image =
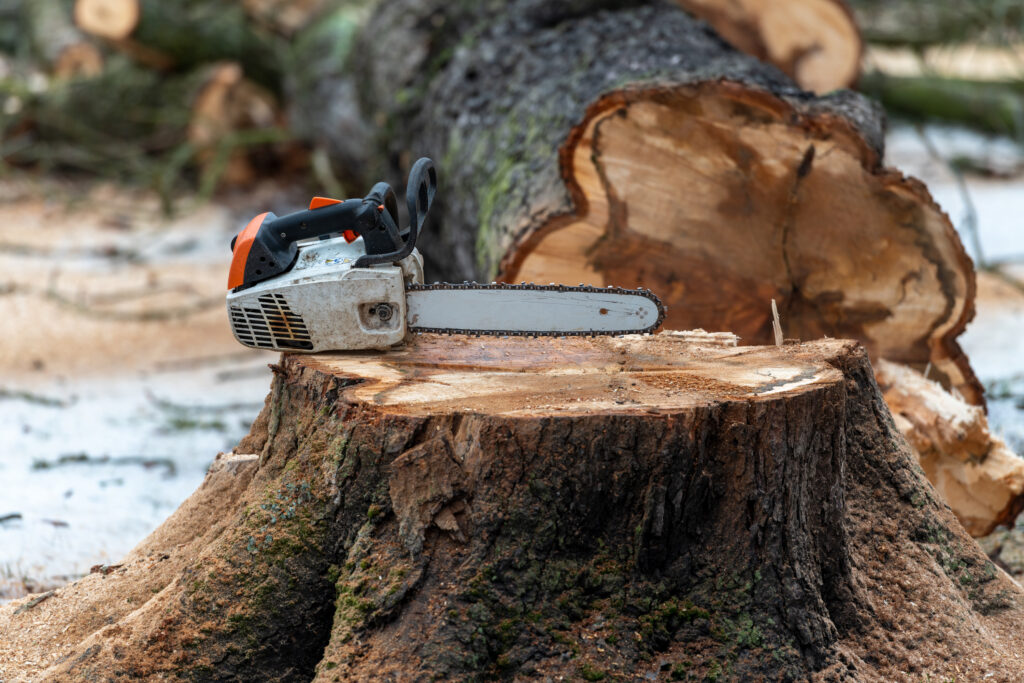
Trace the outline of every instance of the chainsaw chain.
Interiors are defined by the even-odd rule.
[[[554,284],[540,285],[529,283],[512,284],[508,283],[496,283],[484,284],[472,282],[460,283],[411,284],[407,286],[407,291],[460,290],[492,290],[496,289],[511,290],[604,293],[642,296],[654,302],[659,314],[656,322],[647,328],[610,331],[538,331],[486,330],[443,328],[409,327],[410,331],[418,333],[431,333],[451,335],[458,334],[473,336],[571,337],[617,336],[631,334],[648,334],[660,327],[664,319],[666,310],[660,299],[652,292],[646,288],[630,289],[615,287],[599,287],[586,285],[572,286]]]

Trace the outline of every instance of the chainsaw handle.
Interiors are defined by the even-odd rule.
[[[394,240],[396,246],[402,245],[395,251],[390,253],[375,253],[368,248],[367,253],[355,262],[354,267],[360,268],[382,263],[397,263],[411,254],[415,246],[420,231],[436,194],[437,184],[436,170],[431,159],[423,157],[415,163],[409,175],[406,194],[410,225],[403,242],[401,238]],[[389,235],[393,224],[387,226]],[[374,190],[386,183],[378,183]],[[393,234],[398,237],[397,228]]]
[[[377,183],[366,197],[336,202],[279,217],[266,212],[253,220],[232,242],[233,259],[229,279],[229,288],[234,290],[254,285],[289,270],[298,258],[297,242],[349,231],[363,237],[365,254],[355,261],[354,267],[363,268],[377,264],[399,262],[411,254],[436,192],[436,172],[430,159],[422,158],[413,166],[407,186],[407,199],[411,224],[404,236],[398,227],[397,199],[393,189],[386,182]]]

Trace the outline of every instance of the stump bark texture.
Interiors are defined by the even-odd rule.
[[[1013,679],[1021,669],[1022,592],[969,538],[916,466],[879,393],[865,352],[853,342],[829,341],[779,347],[732,347],[723,337],[661,335],[597,340],[495,340],[424,336],[401,351],[284,357],[263,412],[233,455],[221,456],[196,494],[118,567],[104,568],[36,603],[27,600],[0,607],[0,678],[18,672],[30,680],[130,680],[142,677],[212,680],[454,680],[559,676],[575,680],[689,679],[890,680],[906,677]]]
[[[859,339],[872,355],[924,369],[929,364],[943,384],[979,404],[983,392],[956,340],[972,316],[975,285],[972,265],[949,221],[922,184],[882,165],[884,119],[879,107],[847,90],[819,97],[804,91],[774,68],[737,51],[674,4],[598,1],[551,4],[525,0],[497,5],[415,0],[384,0],[362,28],[351,57],[353,72],[361,75],[362,119],[381,122],[379,144],[391,160],[395,179],[422,153],[438,159],[443,185],[434,223],[441,236],[422,240],[433,275],[441,279],[489,279],[650,287],[668,304],[668,326],[733,331],[752,344],[772,342],[770,299],[778,301],[787,336],[812,340],[824,335]],[[398,55],[391,46],[410,46]]]

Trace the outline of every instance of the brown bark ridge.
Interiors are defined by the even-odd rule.
[[[803,91],[772,67],[738,52],[675,5],[599,0],[547,4],[531,0],[495,5],[416,0],[384,0],[363,27],[352,56],[352,72],[360,74],[364,120],[380,122],[380,143],[390,154],[396,180],[409,162],[424,153],[438,160],[443,185],[434,223],[441,236],[422,240],[430,272],[438,278],[579,283],[651,288],[668,304],[668,326],[732,331],[749,343],[772,342],[770,299],[777,300],[788,337],[811,339],[826,336],[860,339],[871,355],[925,369],[976,404],[984,394],[956,340],[974,314],[974,269],[950,222],[920,182],[882,165],[884,116],[877,105],[847,90],[818,97]]]
[[[735,0],[728,2],[717,0],[678,0],[679,4],[696,16],[710,23],[723,38],[738,49],[775,65],[805,89],[819,94],[853,86],[860,72],[863,43],[852,12],[843,0]]]
[[[30,598],[0,607],[0,677],[33,680],[173,680],[381,681],[555,678],[621,680],[891,680],[906,678],[1013,680],[1022,669],[1023,592],[969,538],[916,466],[878,391],[866,353],[855,342],[832,340],[772,347],[735,347],[723,336],[666,334],[606,339],[481,339],[424,335],[396,351],[283,357],[264,410],[233,456],[220,456],[203,487],[117,568],[89,575],[27,608]]]

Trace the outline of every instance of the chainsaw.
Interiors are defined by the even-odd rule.
[[[652,332],[661,324],[666,309],[649,290],[608,287],[492,283],[424,284],[422,258],[415,245],[437,191],[437,173],[430,159],[422,158],[412,168],[407,185],[408,229],[399,231],[396,193],[386,182],[377,183],[365,198],[340,200],[315,196],[308,209],[279,217],[269,212],[258,215],[231,241],[233,256],[228,280],[227,310],[235,338],[246,347],[297,352],[374,349],[383,350],[402,342],[410,332],[510,336],[578,336],[615,335]]]

